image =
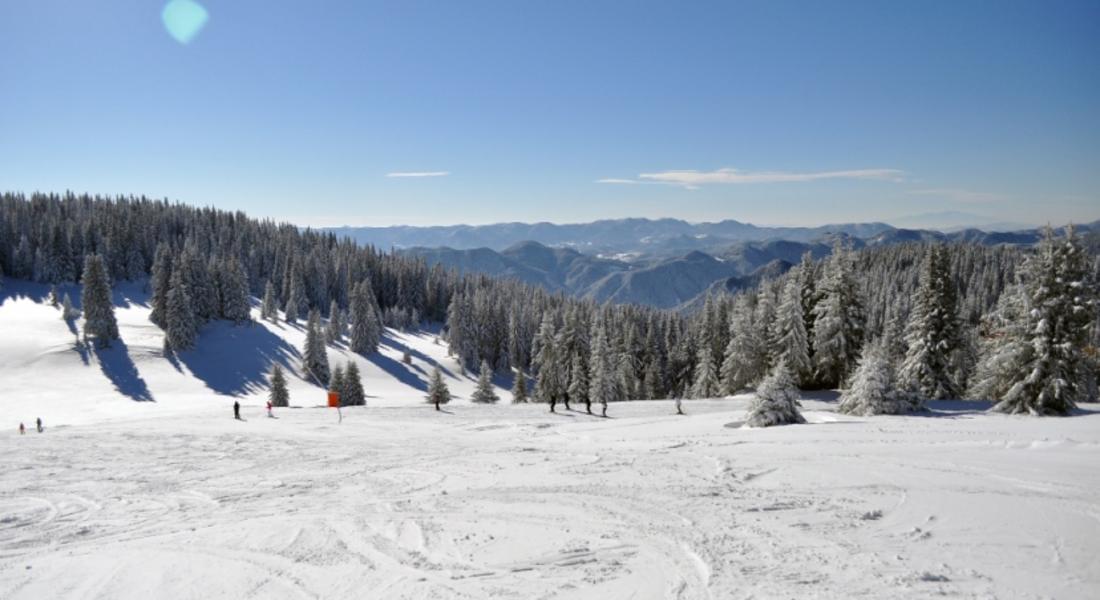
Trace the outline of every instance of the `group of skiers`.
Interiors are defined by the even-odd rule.
[[[240,405],[239,401],[234,401],[233,406],[233,412],[235,420],[243,420],[240,414]],[[266,406],[267,416],[270,418],[275,418],[273,412],[273,405],[270,400],[266,402]]]
[[[44,433],[44,426],[43,422],[41,418],[36,418],[36,428],[39,433]],[[26,428],[24,423],[20,422],[19,427],[19,432],[21,435],[26,433]]]

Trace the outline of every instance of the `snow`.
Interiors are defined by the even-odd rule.
[[[513,405],[502,380],[498,406],[469,403],[477,379],[460,373],[431,334],[389,334],[380,357],[360,360],[369,406],[343,409],[343,422],[322,405],[324,393],[296,376],[302,328],[260,323],[248,329],[219,324],[203,329],[196,351],[174,363],[162,356],[162,334],[146,321],[148,310],[139,286],[117,287],[118,319],[124,345],[101,354],[74,350],[74,336],[38,287],[7,280],[0,305],[0,456],[0,598],[84,598],[644,598],[901,597],[1090,598],[1100,589],[1100,469],[1100,405],[1085,405],[1074,418],[1038,418],[985,413],[986,403],[932,402],[926,416],[850,417],[836,413],[836,394],[814,393],[802,399],[807,424],[761,429],[740,428],[751,395],[683,402],[687,416],[676,416],[672,401],[611,403],[608,420],[571,411],[551,416],[544,405]],[[265,379],[271,359],[287,364],[292,407],[264,417]],[[440,413],[423,402],[423,384],[437,361],[456,400]],[[47,433],[16,434],[19,419],[30,425],[43,416]],[[241,399],[245,422],[231,419],[233,397]],[[400,364],[402,344],[413,350],[411,367]],[[343,350],[330,350],[330,361],[350,359]]]

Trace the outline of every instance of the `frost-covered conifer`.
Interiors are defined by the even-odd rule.
[[[278,317],[278,309],[274,286],[269,279],[265,285],[265,290],[261,308],[261,317],[272,322],[277,321]]]
[[[613,370],[611,353],[608,342],[606,329],[603,319],[598,319],[594,325],[595,330],[591,338],[590,361],[590,376],[589,395],[591,400],[601,405],[606,413],[606,406],[608,402],[617,399],[617,387]]]
[[[919,395],[899,389],[896,381],[893,367],[889,359],[887,342],[881,340],[868,345],[848,385],[841,395],[838,411],[847,414],[865,416],[884,414],[900,414],[920,409]]]
[[[85,260],[83,274],[82,304],[84,316],[83,331],[85,338],[93,338],[98,346],[107,348],[112,340],[120,339],[114,310],[109,279],[101,256],[97,254],[89,254]]]
[[[221,262],[221,266],[218,272],[219,290],[221,297],[221,317],[237,324],[243,324],[251,321],[251,307],[248,281],[240,262],[236,257],[231,257]]]
[[[930,399],[943,399],[957,397],[959,393],[952,371],[953,356],[961,344],[957,314],[955,286],[945,252],[940,246],[934,246],[929,249],[921,275],[921,282],[910,317],[906,338],[908,347],[905,359],[898,374],[902,387],[912,390],[922,397]]]
[[[150,320],[163,329],[166,325],[167,300],[170,288],[172,264],[171,248],[166,242],[161,242],[157,246],[150,278],[150,284],[152,290]]]
[[[188,270],[182,266],[181,259],[178,258],[172,270],[167,299],[165,318],[165,350],[181,351],[193,348],[197,338],[199,326],[194,307],[191,287],[188,275]]]
[[[479,403],[496,403],[499,399],[495,392],[492,382],[492,368],[486,360],[483,360],[480,366],[480,371],[476,389],[471,397],[471,401]]]
[[[342,339],[343,333],[343,323],[342,312],[337,301],[333,299],[330,305],[328,323],[325,329],[326,341],[331,344],[337,343]]]
[[[441,410],[441,405],[449,403],[451,398],[449,390],[442,377],[441,371],[437,365],[433,370],[429,384],[428,393],[426,397],[427,402],[434,405],[436,410]]]
[[[339,365],[336,365],[331,372],[327,388],[329,391],[337,393],[339,396],[341,405],[347,405],[345,398],[346,389],[344,369]]]
[[[797,382],[806,383],[812,380],[813,368],[810,357],[802,305],[803,300],[802,277],[797,273],[789,277],[783,290],[781,302],[777,311],[775,331],[774,352],[777,361],[786,362]]]
[[[525,403],[529,401],[527,390],[526,376],[521,369],[515,369],[514,380],[512,391],[512,403]]]
[[[291,276],[291,281],[286,303],[284,309],[284,320],[289,324],[295,324],[298,320],[301,308],[304,304],[305,300],[302,289],[301,278],[295,270]]]
[[[73,307],[71,299],[67,291],[63,296],[61,304],[61,315],[63,320],[70,321],[79,317],[80,313]]]
[[[779,362],[762,382],[756,391],[755,397],[750,404],[746,417],[746,425],[753,427],[765,427],[784,424],[804,423],[805,421],[799,410],[799,392],[789,368],[784,362]]]
[[[289,406],[289,394],[285,377],[281,365],[275,364],[272,369],[271,378],[270,376],[271,387],[269,395],[269,399],[273,407],[285,407]]]
[[[1089,268],[1089,258],[1072,228],[1068,228],[1064,238],[1058,239],[1048,227],[1035,255],[1027,262],[1024,274],[1031,312],[1025,340],[1029,350],[1023,357],[1023,368],[1016,376],[1013,384],[992,409],[999,412],[1039,415],[1067,415],[1075,408],[1085,389],[1086,362],[1083,355],[1096,309],[1096,292]]]
[[[691,389],[691,398],[714,398],[721,395],[718,377],[713,362],[711,348],[704,345],[699,348],[693,383]]]
[[[855,278],[851,251],[837,244],[825,268],[825,275],[820,287],[821,299],[814,307],[813,346],[816,378],[820,384],[829,387],[839,387],[855,367],[863,341],[865,321],[859,286]]]
[[[729,314],[729,329],[730,339],[725,351],[720,373],[723,391],[727,394],[733,394],[746,387],[756,384],[766,373],[766,356],[767,352],[765,340],[759,338],[759,329],[752,325],[752,310],[748,303],[748,296],[741,296]]]
[[[589,407],[588,412],[590,412],[589,381],[587,369],[583,355],[579,353],[573,356],[570,371],[570,380],[568,390],[568,394],[569,400],[575,403],[584,403]]]
[[[303,366],[305,371],[318,385],[327,386],[331,375],[323,333],[321,329],[319,310],[311,309],[307,322],[305,346],[303,350]]]
[[[536,375],[535,397],[539,402],[548,402],[552,413],[555,409],[556,403],[564,394],[567,383],[567,364],[564,364],[557,348],[557,339],[553,316],[549,312],[544,315],[539,331],[534,340],[532,365]]]
[[[343,375],[343,386],[342,403],[346,406],[361,406],[366,405],[366,395],[363,386],[360,371],[355,361],[349,361]]]
[[[374,296],[369,280],[364,279],[351,294],[350,305],[351,330],[349,347],[351,351],[361,354],[367,354],[376,352],[381,341],[382,330],[381,319],[378,313]]]

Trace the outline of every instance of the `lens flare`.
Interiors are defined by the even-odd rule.
[[[199,34],[208,20],[209,14],[203,6],[193,0],[171,0],[164,7],[162,14],[162,20],[167,31],[172,37],[182,44],[187,44]]]

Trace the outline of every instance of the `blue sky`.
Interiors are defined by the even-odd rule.
[[[164,29],[161,0],[2,0],[0,9],[0,189],[142,194],[317,225],[482,223],[513,220],[570,222],[631,216],[801,224],[874,220],[951,209],[1024,222],[1100,219],[1100,2],[921,1],[797,2],[496,1],[492,2],[200,0],[210,18],[189,44],[180,43]]]

